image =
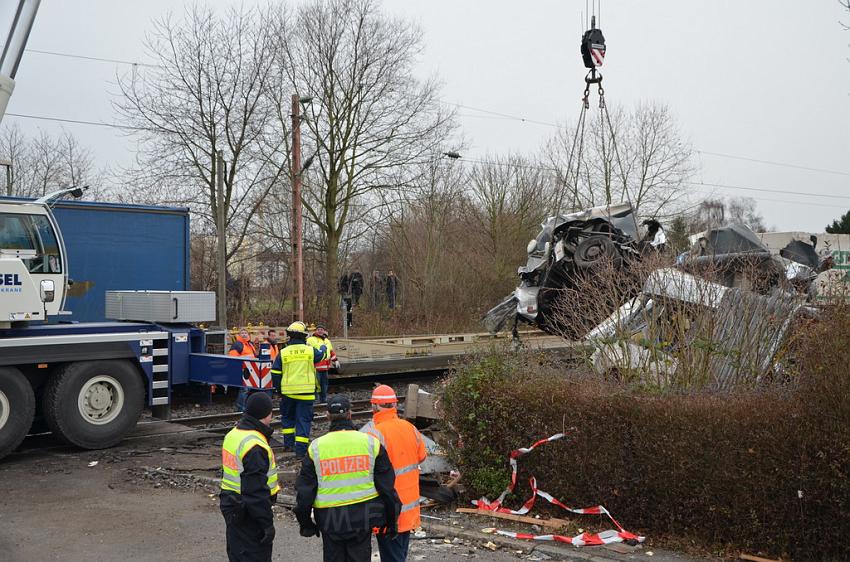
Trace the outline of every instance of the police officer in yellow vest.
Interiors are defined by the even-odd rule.
[[[249,397],[241,420],[226,436],[222,445],[222,473],[220,499],[220,508],[226,523],[227,554],[229,562],[270,562],[275,531],[272,508],[279,490],[276,461],[268,442],[273,432],[269,426],[272,418],[272,400],[266,393],[258,392]]]
[[[395,473],[387,453],[374,436],[356,431],[351,421],[351,403],[346,395],[331,395],[327,401],[330,429],[327,434],[313,441],[296,480],[296,506],[294,511],[299,523],[302,536],[321,535],[323,542],[323,558],[325,562],[369,562],[371,558],[371,536],[373,528],[380,528],[388,538],[397,536],[397,519],[402,505],[394,488]]]
[[[285,451],[293,448],[297,459],[303,458],[307,452],[313,415],[313,403],[320,388],[315,365],[323,359],[326,353],[326,347],[322,346],[316,349],[306,343],[307,329],[303,322],[298,321],[291,324],[286,330],[288,341],[273,363],[271,371],[272,375],[281,377],[281,431]]]

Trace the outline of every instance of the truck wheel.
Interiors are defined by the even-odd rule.
[[[142,411],[144,399],[144,388],[140,373],[132,364],[121,360],[73,362],[61,368],[49,381],[44,397],[43,407],[45,418],[51,430],[69,444],[88,449],[106,448],[117,444],[135,425]]]
[[[35,399],[32,387],[20,371],[14,368],[4,367],[0,369],[0,458],[4,457],[18,447],[31,427],[35,411]]]

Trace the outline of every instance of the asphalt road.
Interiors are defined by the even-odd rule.
[[[62,447],[42,448],[51,441],[42,439],[38,448],[25,444],[24,451],[0,461],[0,479],[4,490],[0,497],[0,560],[7,562],[34,562],[38,561],[89,562],[225,561],[224,524],[218,509],[217,490],[203,479],[212,476],[219,458],[220,435],[195,432],[129,440],[115,448],[103,451],[83,451]],[[491,560],[499,562],[524,558],[513,552],[491,552],[470,541],[451,544],[439,540],[414,540],[409,561],[429,561]],[[285,508],[278,508],[274,560],[321,561],[321,539],[300,537],[293,516]],[[282,471],[294,473],[294,467],[283,465]]]

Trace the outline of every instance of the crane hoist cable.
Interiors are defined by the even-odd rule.
[[[599,69],[603,64],[606,52],[605,39],[601,29],[596,27],[596,18],[595,13],[591,18],[590,28],[584,32],[581,40],[580,51],[584,65],[589,70],[584,78],[585,87],[581,101],[581,109],[568,161],[567,170],[564,180],[566,188],[572,187],[574,198],[574,204],[578,204],[579,183],[585,132],[586,114],[590,107],[591,86],[596,84],[599,101],[598,106],[600,113],[600,135],[610,134],[611,146],[623,183],[623,193],[627,201],[631,206],[631,199],[627,184],[627,180],[614,129],[605,99],[605,91],[602,85],[603,77]],[[606,205],[612,205],[610,182],[606,177]],[[558,203],[558,214],[564,197],[560,197]],[[604,137],[602,139],[603,152],[606,145]]]

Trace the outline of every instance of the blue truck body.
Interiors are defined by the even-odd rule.
[[[165,290],[184,291],[190,288],[189,260],[190,252],[188,209],[97,202],[60,201],[52,209],[63,235],[68,255],[69,277],[74,283],[67,297],[65,309],[72,312],[71,320],[81,322],[104,321],[105,292],[109,290]]]

